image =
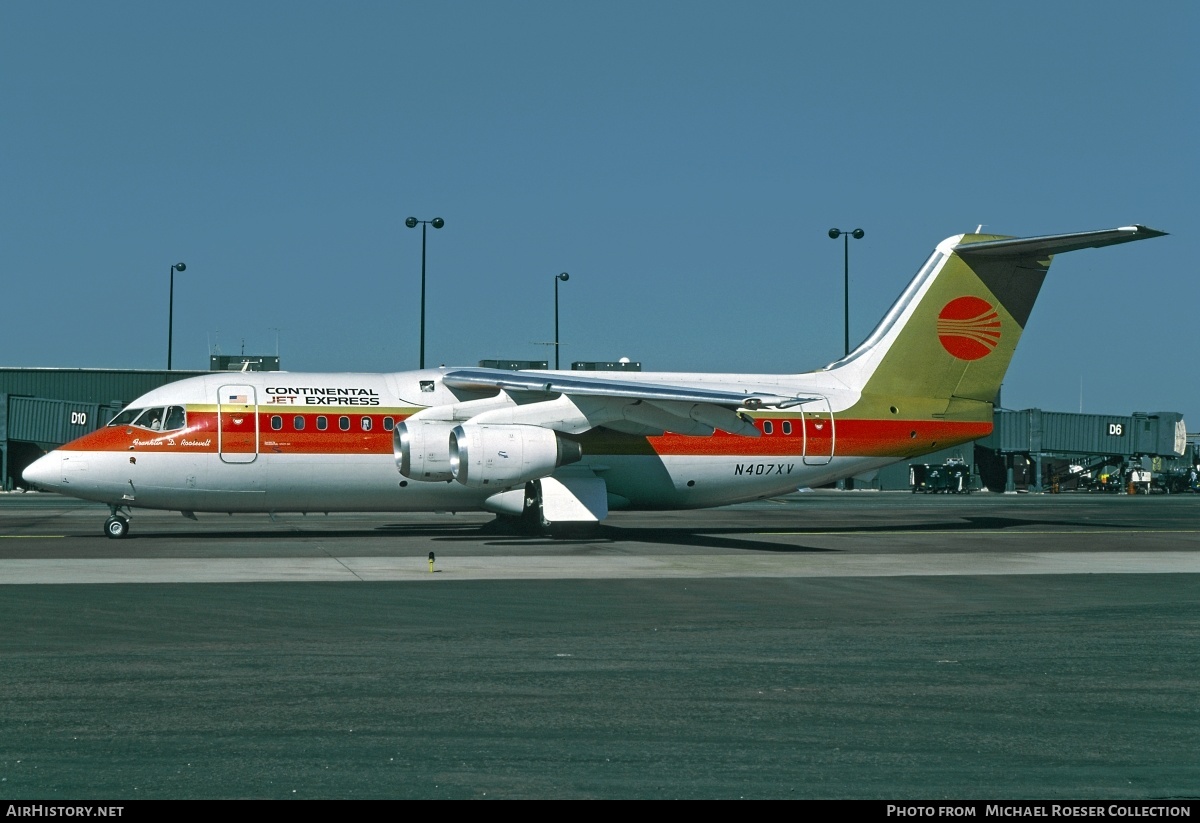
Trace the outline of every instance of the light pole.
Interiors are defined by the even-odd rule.
[[[555,310],[554,314],[555,320],[555,338],[554,342],[555,360],[555,370],[560,369],[559,355],[559,281],[566,282],[569,278],[569,273],[563,272],[555,276],[554,280],[555,298]]]
[[[185,264],[182,262],[171,265],[170,272],[169,307],[168,336],[168,346],[167,369],[168,371],[172,370],[173,332],[173,279],[176,271],[182,272],[186,270]]]
[[[849,308],[848,285],[848,240],[852,236],[856,239],[862,239],[866,233],[859,227],[851,231],[844,231],[833,227],[828,233],[829,237],[836,240],[840,236],[844,236],[844,335],[845,355],[849,355]]]
[[[406,227],[415,228],[419,223],[422,227],[422,252],[421,275],[421,304],[420,327],[420,348],[419,367],[423,369],[425,365],[425,335],[426,255],[426,226],[431,225],[436,229],[442,228],[445,224],[442,218],[436,217],[429,221],[421,220],[411,216],[405,220]]]

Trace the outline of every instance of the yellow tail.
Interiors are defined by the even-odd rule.
[[[862,398],[849,413],[888,419],[933,419],[990,421],[994,401],[1054,254],[1145,239],[1166,234],[1141,225],[1110,230],[1030,238],[1013,238],[968,233],[943,241],[865,342],[846,357],[827,367],[849,385],[861,387]]]

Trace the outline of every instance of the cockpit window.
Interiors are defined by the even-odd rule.
[[[142,408],[128,408],[122,411],[109,422],[108,426],[121,426],[131,424],[134,419],[144,411]]]
[[[134,421],[134,425],[138,427],[154,430],[162,430],[164,409],[160,407],[147,409]]]
[[[131,425],[155,431],[171,431],[184,428],[186,424],[186,414],[183,406],[172,406],[168,407],[156,407],[142,410],[132,409],[124,411],[114,419],[110,425]]]
[[[186,417],[184,407],[180,406],[170,406],[167,409],[164,425],[164,430],[176,430],[184,428],[186,424]]]

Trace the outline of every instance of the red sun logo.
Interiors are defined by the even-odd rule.
[[[971,361],[980,359],[993,351],[1001,338],[1001,320],[993,306],[983,299],[971,295],[953,299],[943,308],[938,317],[937,330],[939,340],[948,353],[959,359]]]

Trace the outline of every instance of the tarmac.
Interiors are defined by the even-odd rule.
[[[592,534],[556,539],[497,534],[482,514],[199,515],[198,523],[170,513],[137,512],[125,541],[102,536],[105,509],[44,494],[0,496],[0,799],[271,798],[550,798],[1175,799],[1200,796],[1200,496],[1014,495],[928,496],[903,493],[817,492],[715,510],[615,514]]]

